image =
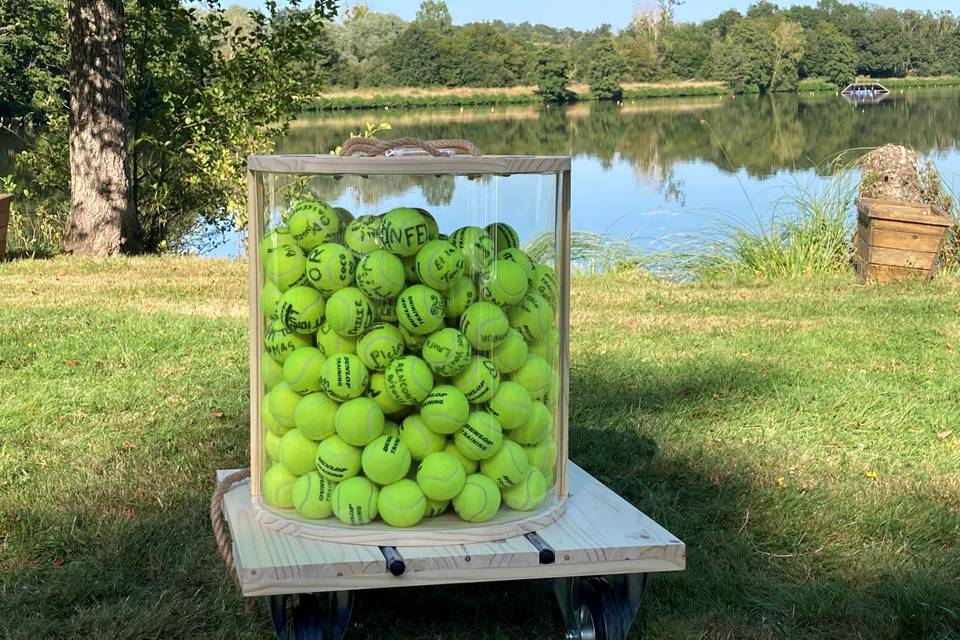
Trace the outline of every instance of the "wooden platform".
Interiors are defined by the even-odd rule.
[[[262,526],[253,514],[248,481],[237,485],[224,497],[224,510],[233,538],[234,555],[244,595],[251,596],[445,584],[577,576],[676,571],[685,569],[685,545],[679,539],[571,462],[569,466],[569,496],[563,518],[535,532],[555,552],[555,563],[540,564],[540,551],[524,536],[491,542],[425,547],[396,547],[406,565],[406,572],[397,578],[388,571],[383,553],[378,546],[322,542],[285,534]],[[231,470],[218,471],[218,479],[230,474]]]

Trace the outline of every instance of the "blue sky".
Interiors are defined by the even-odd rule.
[[[637,4],[637,0],[597,0],[593,1],[547,0],[447,0],[454,22],[460,24],[467,22],[500,19],[509,22],[523,22],[542,23],[558,27],[570,26],[579,29],[590,29],[605,22],[617,27],[626,26]],[[687,0],[676,11],[677,19],[684,21],[698,21],[715,16],[724,9],[731,7],[744,11],[754,0]],[[957,0],[875,0],[871,3],[889,7],[937,10],[956,9]],[[413,18],[420,0],[365,0],[372,10],[395,13],[408,20]],[[247,6],[261,6],[261,0],[221,0],[224,6],[235,3]],[[795,4],[815,4],[815,1],[789,0],[778,4],[789,6]],[[357,4],[357,0],[347,0],[347,4]]]

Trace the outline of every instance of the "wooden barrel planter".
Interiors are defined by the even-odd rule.
[[[11,200],[12,195],[0,193],[0,259],[4,256],[6,251],[7,233],[9,219]]]
[[[855,260],[858,273],[862,281],[870,283],[882,283],[908,278],[928,278],[935,274],[946,234],[953,224],[953,220],[938,207],[927,204],[916,204],[865,198],[859,198],[857,202],[858,224],[855,240]]]

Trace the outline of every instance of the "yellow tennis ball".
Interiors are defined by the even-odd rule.
[[[529,355],[521,367],[511,374],[510,379],[526,388],[532,400],[540,400],[544,398],[548,390],[553,370],[544,358],[538,355]]]
[[[354,282],[357,265],[356,259],[348,248],[338,243],[324,243],[312,249],[307,257],[306,272],[309,283],[318,290],[328,296],[339,290],[349,286]]]
[[[321,389],[333,399],[342,402],[361,396],[366,391],[369,381],[369,375],[364,365],[356,354],[334,354],[325,361],[321,378]]]
[[[422,460],[432,453],[442,450],[446,442],[445,437],[430,430],[418,414],[412,414],[404,418],[399,429],[399,438],[408,448],[413,459]]]
[[[553,327],[553,311],[549,303],[539,295],[527,293],[520,302],[510,308],[508,313],[510,326],[520,332],[527,341],[534,341],[544,336],[548,330]]]
[[[519,247],[520,242],[518,233],[513,227],[506,223],[502,222],[496,222],[486,226],[485,230],[493,240],[497,251],[506,249]]]
[[[465,482],[466,474],[463,466],[456,457],[442,451],[437,451],[426,456],[419,465],[416,475],[416,482],[427,497],[438,501],[451,499],[461,491]]]
[[[480,301],[472,304],[464,312],[460,321],[460,329],[475,349],[479,350],[488,351],[500,345],[510,328],[510,323],[506,313],[498,306],[490,302]]]
[[[384,323],[374,323],[370,328],[357,342],[357,355],[368,369],[375,371],[383,371],[391,361],[403,354],[405,347],[405,342],[403,336],[397,327]]]
[[[381,248],[380,237],[381,216],[366,215],[358,217],[347,225],[344,234],[344,243],[351,251],[358,260],[365,255]]]
[[[479,465],[479,461],[467,457],[458,449],[454,441],[448,441],[445,445],[443,451],[457,458],[463,467],[466,474],[469,475],[478,471]]]
[[[343,336],[359,336],[368,330],[373,323],[373,307],[372,302],[360,289],[353,287],[346,287],[333,293],[327,301],[326,306],[326,320],[335,332]]]
[[[504,440],[494,455],[480,462],[481,473],[494,480],[501,489],[510,487],[518,483],[525,478],[530,468],[530,464],[521,445],[511,440]]]
[[[367,397],[358,397],[345,401],[339,408],[335,417],[336,432],[347,443],[358,447],[362,447],[368,444],[381,435],[385,419],[382,411],[375,401]]]
[[[444,298],[439,292],[424,285],[412,285],[399,294],[396,304],[397,316],[400,324],[413,334],[426,335],[437,331],[444,324]]]
[[[298,429],[292,429],[282,436],[278,448],[278,461],[293,474],[298,476],[315,469],[315,459],[317,447],[317,443],[303,435]]]
[[[279,437],[283,435],[293,427],[288,427],[280,424],[273,416],[270,412],[265,396],[261,406],[260,415],[260,421],[261,425],[267,432]]]
[[[406,256],[401,258],[404,268],[405,280],[408,285],[421,283],[416,271],[416,255],[411,256]]]
[[[418,207],[413,208],[422,215],[427,225],[428,233],[428,240],[434,240],[440,237],[438,222],[428,210]]]
[[[549,486],[544,476],[539,469],[531,468],[523,479],[512,486],[503,490],[502,495],[503,502],[513,510],[527,511],[532,510],[543,501]]]
[[[549,363],[557,361],[559,353],[559,347],[560,335],[556,328],[551,328],[540,338],[534,341],[529,344],[529,353],[543,357]]]
[[[264,445],[265,450],[270,460],[276,462],[278,459],[278,449],[281,437],[270,431],[265,432]]]
[[[298,202],[294,207],[288,222],[291,236],[302,249],[309,250],[336,237],[339,227],[339,218],[336,212],[327,203],[311,199]]]
[[[553,417],[547,407],[541,402],[533,402],[530,419],[525,424],[520,427],[507,432],[509,438],[520,444],[526,445],[530,445],[542,442],[548,439],[553,429]]]
[[[425,399],[434,386],[433,376],[427,363],[420,358],[410,355],[405,355],[394,359],[387,367],[385,371],[385,381],[387,391],[394,400],[405,405],[417,405]]]
[[[383,247],[390,252],[400,256],[411,256],[416,254],[429,239],[429,230],[427,222],[417,209],[406,207],[399,207],[392,210],[383,215],[380,230],[380,240]]]
[[[546,439],[531,445],[522,445],[526,456],[530,465],[540,470],[546,478],[552,478],[556,464],[556,445],[554,440]]]
[[[480,411],[474,411],[469,414],[466,424],[454,434],[454,443],[465,457],[475,460],[482,460],[492,457],[501,445],[503,438],[502,428],[496,419],[488,413]]]
[[[510,328],[501,342],[497,347],[490,351],[489,357],[502,375],[514,372],[522,366],[526,359],[528,354],[528,346],[522,335],[514,329]]]
[[[335,419],[339,404],[324,393],[319,392],[306,395],[299,401],[294,412],[294,423],[301,433],[312,440],[319,442],[331,436],[336,432]]]
[[[264,274],[266,279],[274,283],[282,293],[293,286],[307,285],[308,281],[305,272],[306,266],[306,258],[302,250],[297,245],[283,245],[269,252],[265,257],[263,263]]]
[[[301,347],[290,354],[283,365],[283,380],[296,392],[302,394],[320,391],[321,387],[320,378],[326,358],[321,350],[314,347]]]
[[[464,264],[462,251],[445,240],[431,240],[424,245],[416,255],[415,262],[416,273],[420,281],[432,288],[439,291],[447,290],[463,274]]]
[[[273,282],[266,280],[260,291],[259,302],[261,313],[267,318],[272,318],[277,315],[277,307],[281,297],[283,294]]]
[[[309,346],[312,342],[309,336],[296,333],[287,328],[279,318],[270,323],[265,330],[264,345],[266,353],[273,359],[279,363],[283,363],[292,352],[301,347]]]
[[[261,492],[266,502],[272,506],[280,508],[290,508],[294,506],[293,497],[293,487],[297,477],[280,464],[275,464],[266,471],[261,481]]]
[[[294,427],[294,412],[297,404],[301,398],[300,394],[293,390],[286,382],[277,385],[266,394],[264,398],[266,406],[273,418],[283,427],[288,429]]]
[[[427,426],[433,431],[440,434],[452,434],[465,424],[470,411],[470,406],[462,391],[451,385],[438,385],[433,388],[420,405],[420,416]]]
[[[501,502],[500,490],[492,480],[481,474],[472,474],[467,477],[463,488],[459,494],[452,499],[452,504],[457,514],[465,521],[476,523],[484,522],[491,519],[499,509]]]
[[[527,276],[528,284],[532,284],[533,275],[537,264],[531,259],[527,253],[518,248],[508,248],[506,249],[500,249],[497,254],[495,259],[511,262],[521,267]]]
[[[445,317],[450,320],[459,318],[468,307],[478,299],[479,293],[477,288],[472,279],[466,276],[460,276],[445,292]]]
[[[350,336],[342,336],[335,331],[325,319],[321,324],[316,336],[316,345],[328,358],[336,354],[343,353],[356,353],[356,348],[357,338]]]
[[[412,459],[409,449],[396,435],[382,435],[366,445],[363,451],[361,462],[363,473],[370,479],[380,485],[390,484],[404,478],[410,469]]]
[[[378,503],[379,492],[374,483],[362,476],[356,476],[347,479],[337,484],[332,493],[331,500],[333,513],[343,523],[353,525],[366,524],[378,516]]]
[[[303,516],[313,519],[321,519],[329,517],[332,513],[332,492],[337,485],[314,470],[296,479],[292,491],[293,506]]]
[[[317,470],[320,474],[334,482],[339,482],[357,475],[361,468],[362,451],[350,445],[337,435],[332,435],[319,444],[317,448],[315,461]]]
[[[269,392],[277,383],[283,382],[283,365],[275,360],[265,352],[261,354],[259,367],[261,382]]]
[[[483,273],[494,259],[496,251],[493,240],[485,230],[479,227],[467,226],[456,229],[447,240],[462,251],[464,260],[464,267],[466,275]]]
[[[354,221],[354,217],[350,211],[342,207],[334,207],[334,211],[337,213],[338,219],[338,229],[336,239],[342,243],[346,229],[350,222]]]
[[[514,304],[522,300],[528,289],[528,282],[527,273],[521,266],[506,260],[495,260],[488,271],[484,274],[480,288],[480,298],[501,306],[506,306]]]
[[[535,291],[550,304],[552,308],[556,308],[559,299],[560,289],[560,284],[558,276],[554,269],[544,264],[539,264],[535,267],[532,278],[531,290]]]
[[[422,350],[422,356],[434,373],[443,376],[452,376],[463,370],[469,363],[471,356],[471,348],[470,343],[465,335],[457,329],[448,327],[431,334],[424,343]]]
[[[404,265],[400,258],[383,249],[378,249],[360,259],[356,269],[356,286],[374,300],[392,300],[405,288],[405,274]]]
[[[513,381],[502,381],[498,390],[488,403],[488,410],[498,421],[504,430],[508,430],[523,426],[532,417],[532,400],[525,387]]]
[[[274,229],[266,233],[262,239],[259,246],[259,252],[261,261],[265,261],[268,255],[274,252],[282,246],[295,246],[296,242],[291,235],[289,227],[283,226]]]
[[[466,368],[451,379],[453,383],[471,403],[481,403],[489,401],[500,387],[500,374],[493,362],[484,356],[474,356]]]
[[[380,489],[378,500],[378,512],[383,521],[394,527],[409,527],[415,525],[423,519],[427,506],[426,499],[423,493],[416,483],[408,479],[402,479]]]
[[[396,422],[389,420],[385,420],[384,429],[381,437],[386,436],[391,436],[399,438],[399,426]]]
[[[399,323],[397,325],[404,338],[404,341],[408,352],[420,353],[429,335],[419,335],[409,331],[403,324]]]
[[[370,375],[369,391],[368,395],[378,404],[385,415],[397,414],[407,406],[396,401],[386,390],[386,378],[384,373],[379,372],[375,372]]]
[[[448,509],[450,502],[448,501],[436,501],[426,498],[426,509],[424,515],[425,518],[433,518],[441,515]]]

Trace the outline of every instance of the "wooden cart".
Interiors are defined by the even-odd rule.
[[[244,596],[266,596],[278,638],[340,640],[348,628],[355,590],[532,579],[549,581],[564,617],[567,640],[624,639],[641,604],[649,573],[684,570],[686,546],[677,538],[573,463],[569,466],[569,496],[563,517],[535,532],[505,540],[444,546],[392,547],[324,542],[288,534],[263,526],[254,514],[248,480],[236,485],[224,496],[223,511],[232,535],[234,561]],[[219,471],[220,480],[232,471]]]

